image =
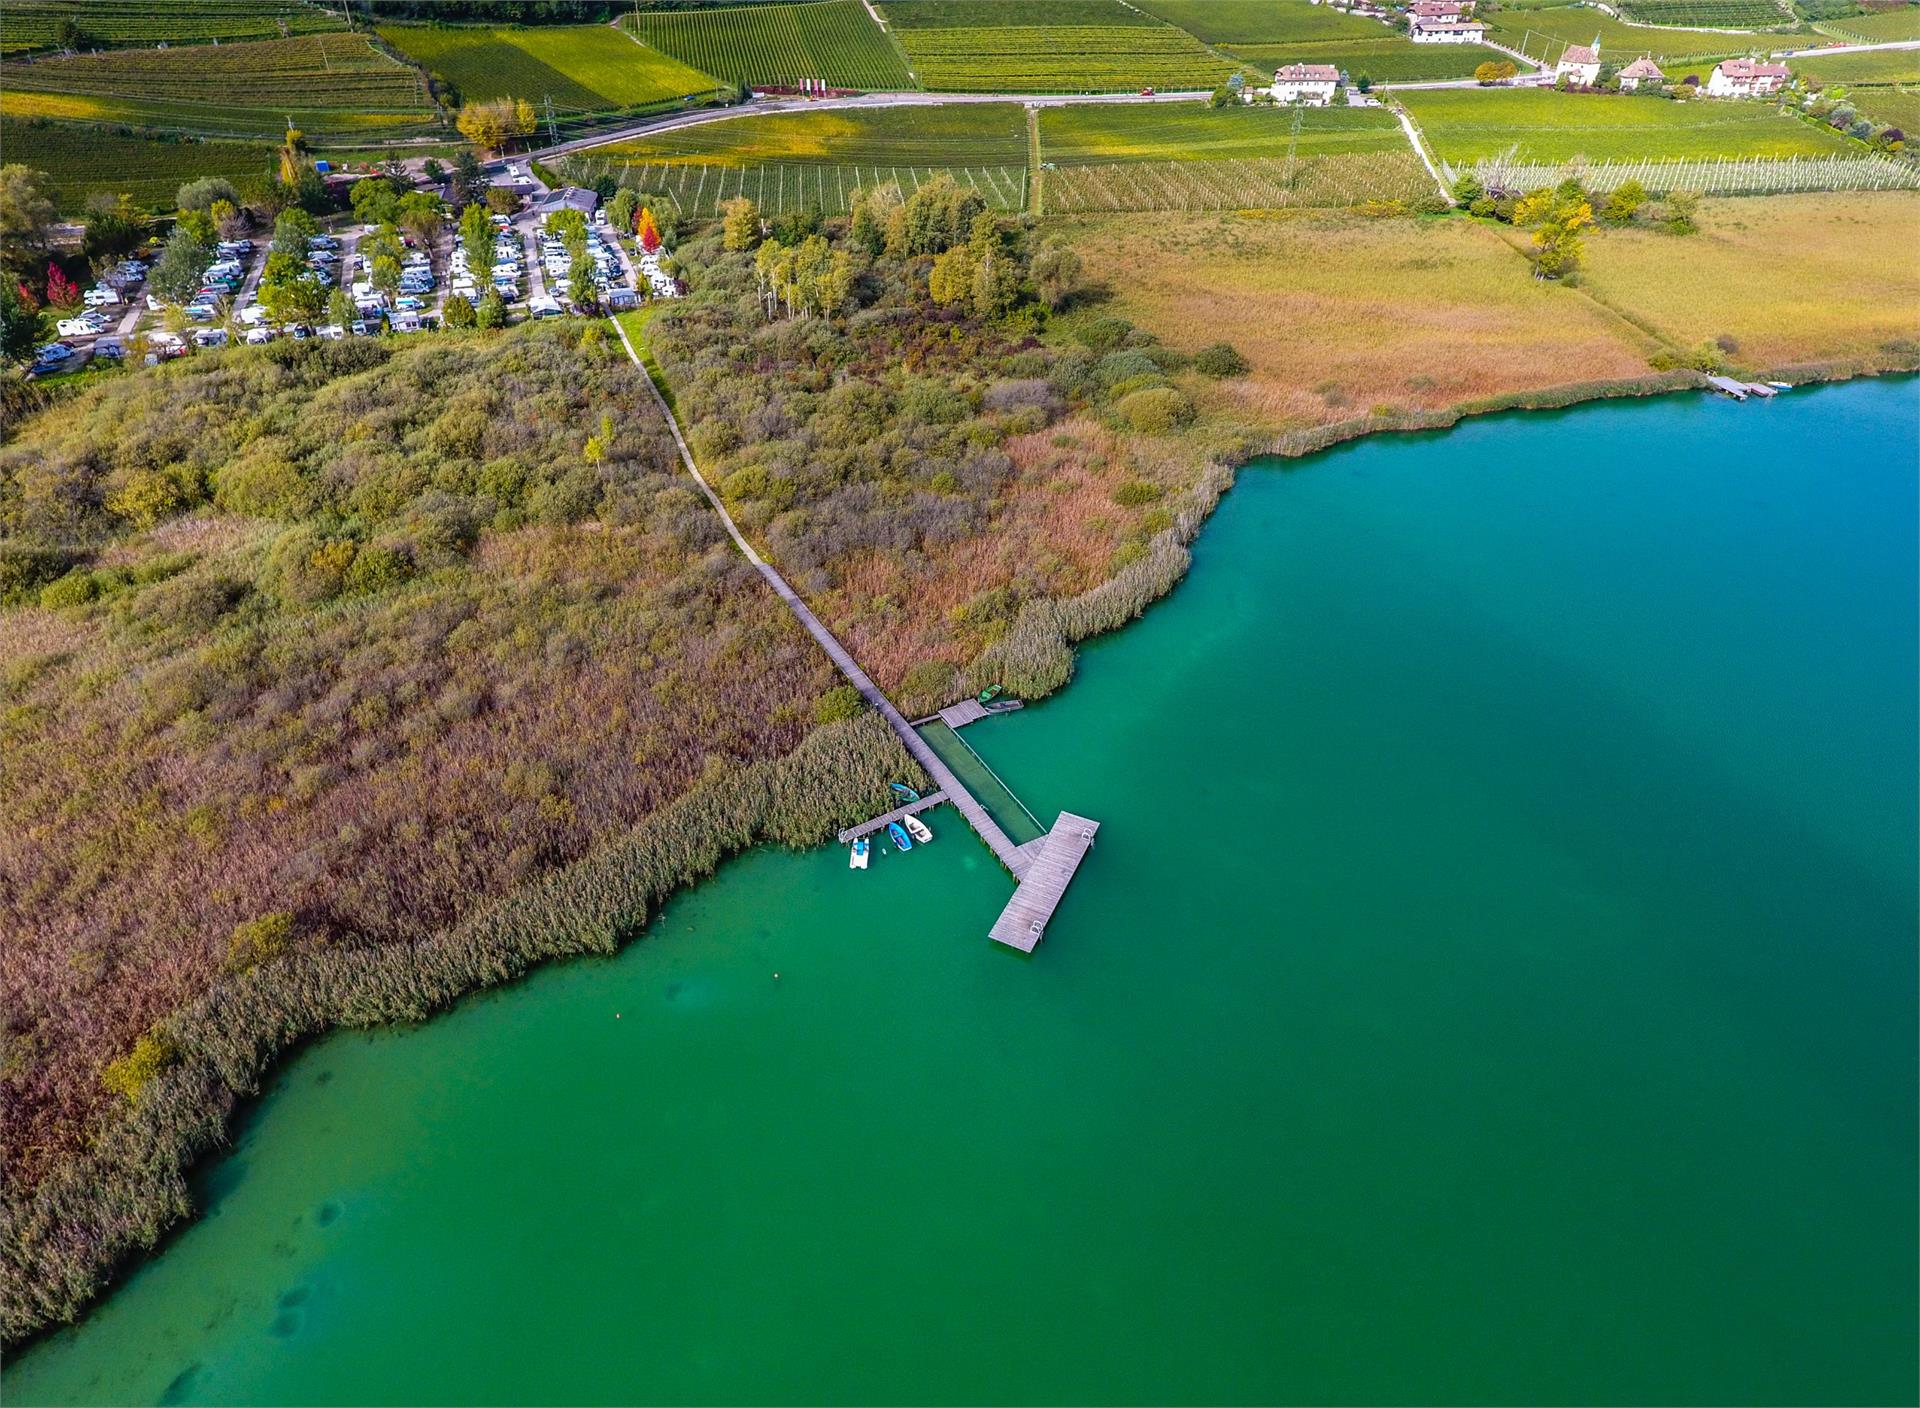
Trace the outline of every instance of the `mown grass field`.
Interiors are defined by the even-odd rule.
[[[1379,37],[1389,32],[1383,23],[1333,10],[1329,5],[1311,4],[1309,0],[1145,0],[1139,7],[1211,44],[1284,43]]]
[[[0,65],[0,113],[14,117],[46,116],[233,137],[277,137],[289,122],[316,137],[352,136],[366,141],[435,129],[440,123],[420,74],[381,50],[364,34],[332,33],[277,40],[157,49],[131,49]]]
[[[272,152],[267,146],[225,142],[167,141],[127,136],[97,128],[0,117],[0,146],[8,163],[20,162],[48,173],[55,202],[64,213],[81,211],[87,196],[97,191],[132,196],[137,203],[153,208],[170,207],[179,184],[204,176],[223,176],[235,180],[274,169]]]
[[[715,89],[719,81],[606,25],[524,27],[383,25],[379,34],[387,43],[455,87],[465,103],[513,96],[539,104],[549,96],[556,106],[583,112],[599,112],[640,106]]]
[[[94,0],[8,0],[0,9],[0,54],[53,48],[60,23],[70,19],[81,28],[89,47],[144,46],[271,39],[345,29],[339,15],[302,0]]]
[[[1408,152],[1406,139],[1393,115],[1381,109],[1282,109],[1262,107],[1216,110],[1200,105],[1086,105],[1039,109],[1041,160],[1064,166],[1132,161],[1160,161],[1303,157],[1356,152]]]
[[[1126,91],[1148,86],[1178,90],[1214,88],[1236,70],[1185,31],[1115,0],[891,0],[882,9],[905,48],[912,73],[923,88],[946,91],[1072,93]]]
[[[769,162],[948,166],[972,163],[1025,166],[1029,153],[1024,109],[1013,103],[974,103],[919,107],[827,110],[730,118],[592,148],[592,156],[639,162],[748,166]]]
[[[1787,61],[1793,72],[1819,84],[1861,84],[1865,85],[1920,84],[1920,50],[1877,50],[1872,51],[1793,59]]]
[[[1400,95],[1438,157],[1455,166],[1517,150],[1518,159],[1554,162],[1575,159],[1821,155],[1858,151],[1835,133],[1778,113],[1771,105],[1700,100],[1677,102],[1631,97],[1557,93],[1537,90],[1408,90]]]
[[[1604,58],[1625,62],[1634,55],[1649,54],[1657,61],[1746,54],[1756,42],[1741,34],[1721,34],[1673,28],[1648,28],[1623,24],[1589,7],[1528,11],[1522,13],[1496,12],[1485,17],[1493,27],[1490,37],[1551,65],[1568,44],[1590,45],[1598,35]]]
[[[1789,17],[1768,0],[1630,0],[1621,7],[1627,18],[1646,24],[1737,29],[1767,29],[1790,23]]]
[[[1761,200],[1708,201],[1702,206],[1701,228],[1678,256],[1670,236],[1640,231],[1609,232],[1589,241],[1584,279],[1595,295],[1651,323],[1686,348],[1724,334],[1735,340],[1741,360],[1767,367],[1840,357],[1872,356],[1892,340],[1920,341],[1920,265],[1910,255],[1920,244],[1920,193],[1785,195]]]
[[[1823,33],[1844,39],[1866,43],[1920,40],[1920,6],[1906,5],[1867,15],[1850,16],[1816,24],[1815,28]]]
[[[833,87],[873,90],[907,89],[913,86],[900,50],[875,23],[860,0],[811,0],[807,3],[755,4],[675,11],[643,11],[620,20],[654,48],[704,72],[759,85],[798,86],[802,79],[820,80]]]
[[[1224,46],[1226,52],[1270,76],[1278,66],[1296,63],[1331,63],[1344,70],[1356,81],[1363,75],[1380,82],[1409,82],[1451,80],[1471,77],[1478,64],[1507,57],[1479,44],[1417,44],[1375,25],[1378,37],[1302,44]]]

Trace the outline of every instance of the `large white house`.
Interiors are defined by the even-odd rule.
[[[1431,20],[1446,22],[1463,20],[1472,12],[1474,0],[1416,0],[1407,8],[1410,19]]]
[[[1634,91],[1642,82],[1657,84],[1665,80],[1664,72],[1647,56],[1643,55],[1619,71],[1618,78],[1619,86],[1624,91]]]
[[[1272,87],[1273,97],[1280,103],[1326,106],[1332,103],[1339,76],[1338,67],[1325,64],[1290,64],[1277,69]]]
[[[1597,83],[1600,69],[1600,42],[1598,35],[1591,46],[1568,45],[1555,66],[1555,82],[1565,80],[1578,87],[1591,87]]]
[[[1409,39],[1416,43],[1475,43],[1490,26],[1480,22],[1467,19],[1444,20],[1416,17],[1411,21],[1408,32]]]
[[[1778,91],[1792,76],[1786,65],[1743,59],[1725,61],[1715,66],[1703,90],[1707,96],[1740,98],[1769,96]]]

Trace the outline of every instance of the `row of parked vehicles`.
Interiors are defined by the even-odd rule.
[[[44,374],[62,370],[81,350],[63,339],[92,339],[91,354],[106,359],[118,359],[124,356],[124,345],[119,338],[105,335],[114,324],[116,311],[123,309],[132,290],[145,281],[148,271],[147,262],[136,258],[126,258],[98,283],[83,294],[84,311],[58,320],[55,331],[61,340],[49,343],[36,350],[33,367],[36,372]]]
[[[520,241],[513,231],[508,217],[496,214],[490,217],[495,228],[489,289],[510,303],[519,299],[524,275]],[[449,293],[476,302],[484,296],[464,247],[456,246],[449,264]]]

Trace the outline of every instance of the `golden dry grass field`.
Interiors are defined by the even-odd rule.
[[[1138,240],[1137,221],[1119,217],[1079,220],[1065,227],[1107,300],[1075,317],[1124,316],[1188,353],[1225,338],[1251,363],[1250,375],[1214,384],[1193,376],[1188,384],[1210,422],[1268,434],[1344,421],[1368,414],[1437,411],[1486,398],[1647,375],[1650,357],[1727,333],[1739,344],[1735,360],[1753,369],[1863,358],[1889,363],[1913,359],[1887,344],[1920,338],[1920,273],[1898,256],[1920,233],[1920,194],[1858,193],[1706,202],[1695,237],[1599,229],[1588,240],[1587,271],[1579,288],[1532,279],[1517,231],[1464,220],[1378,220],[1343,212],[1299,212],[1282,216],[1224,215],[1168,224],[1153,242]]]

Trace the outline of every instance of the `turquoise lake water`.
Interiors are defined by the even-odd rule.
[[[1045,943],[1027,960],[985,941],[1010,885],[949,809],[929,814],[937,843],[850,874],[842,851],[752,854],[680,900],[623,956],[555,967],[414,1030],[333,1036],[292,1059],[201,1182],[207,1211],[77,1327],[34,1345],[0,1379],[8,1403],[989,1401],[1912,1402],[1916,1394],[1916,852],[1918,383],[1911,379],[1806,390],[1760,406],[1689,396],[1489,420],[1245,471],[1198,544],[1191,578],[1142,622],[1087,648],[1069,691],[965,736],[1036,812],[1083,811],[1104,828]]]

